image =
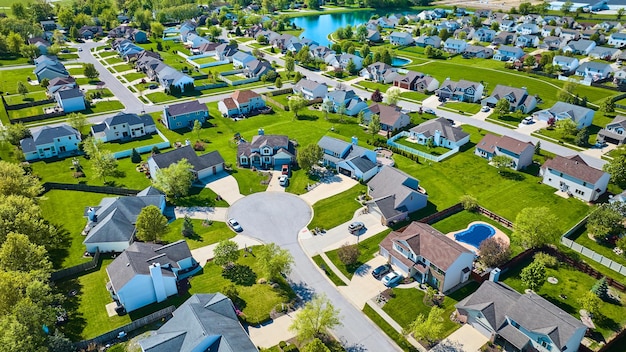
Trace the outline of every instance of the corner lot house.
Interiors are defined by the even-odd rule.
[[[221,293],[211,294],[194,294],[173,312],[173,317],[162,326],[152,335],[138,341],[142,351],[147,352],[178,351],[183,352],[210,351],[223,352],[259,352],[240,323],[232,301]]]
[[[88,220],[87,225],[83,231],[86,235],[84,242],[87,252],[94,253],[98,249],[102,252],[122,252],[132,244],[134,240],[136,219],[143,208],[152,205],[158,207],[163,212],[165,208],[165,196],[151,186],[134,196],[128,196],[103,198],[98,206],[86,207],[84,215]]]
[[[413,177],[391,166],[384,166],[377,175],[372,178],[368,183],[368,195],[373,199],[367,203],[368,212],[373,213],[378,213],[381,217],[381,223],[388,224],[404,220],[408,218],[409,214],[423,208],[427,205],[428,196],[425,190],[419,186],[419,181]]]
[[[71,154],[78,150],[78,146],[81,140],[80,133],[68,125],[64,124],[55,127],[45,126],[33,132],[31,137],[20,140],[20,146],[25,156],[25,160],[28,161],[59,156],[60,157]]]
[[[194,175],[195,179],[202,179],[224,171],[224,160],[217,150],[200,156],[198,156],[191,146],[187,145],[164,153],[154,155],[148,158],[147,162],[149,167],[151,178],[155,178],[160,169],[166,168],[173,164],[178,162],[182,159],[186,159],[193,167],[192,172]]]
[[[306,100],[311,100],[319,98],[323,98],[328,92],[328,86],[324,83],[318,83],[318,82],[306,79],[301,79],[293,88],[293,92],[296,94],[301,94]]]
[[[139,138],[149,134],[156,133],[156,126],[152,117],[148,114],[139,115],[132,113],[119,113],[114,116],[107,118],[101,123],[96,125],[92,125],[91,130],[91,134],[97,139],[103,142],[108,142],[112,141]]]
[[[253,137],[251,142],[240,142],[237,147],[237,162],[240,167],[254,167],[264,169],[271,169],[280,170],[283,165],[291,165],[295,164],[295,147],[286,135],[265,135],[261,128],[259,134]]]
[[[379,170],[376,159],[376,154],[374,151],[358,146],[358,139],[352,136],[352,144],[332,137],[323,136],[317,144],[322,149],[324,153],[322,161],[325,166],[336,169],[340,173],[349,177],[366,181],[372,178]]]
[[[543,183],[584,201],[590,202],[595,201],[606,191],[610,176],[608,173],[589,166],[580,156],[576,155],[567,157],[556,156],[552,159],[547,160],[541,167],[540,172],[543,178]]]
[[[106,287],[114,300],[128,312],[132,311],[150,304],[164,301],[170,296],[178,294],[178,281],[190,276],[201,269],[199,263],[193,258],[188,246],[184,239],[167,245],[135,242],[131,245],[108,265],[106,269],[109,280]]]
[[[478,102],[482,97],[484,87],[481,83],[463,80],[456,82],[449,79],[446,79],[442,84],[440,88],[435,91],[437,96],[443,99],[449,99],[464,102]]]
[[[480,142],[475,146],[475,155],[490,160],[495,156],[506,156],[512,160],[511,168],[515,170],[520,170],[525,168],[532,163],[532,159],[534,154],[534,145],[529,142],[523,142],[507,136],[502,136],[498,137],[487,133]]]
[[[542,297],[532,292],[521,294],[505,284],[489,281],[485,281],[474,293],[455,305],[459,318],[493,341],[498,337],[503,339],[516,350],[525,351],[560,351],[577,352],[587,329],[584,324]]]
[[[537,100],[534,96],[530,96],[525,88],[518,88],[502,85],[498,85],[494,88],[490,97],[482,100],[481,104],[484,106],[494,107],[500,99],[506,99],[510,105],[510,111],[520,111],[524,113],[529,113],[534,110],[537,104]]]
[[[457,285],[468,280],[473,266],[474,254],[470,251],[432,227],[424,223],[413,222],[401,232],[393,231],[379,244],[379,254],[389,260],[392,265],[398,268],[410,277],[414,277],[417,282],[426,283],[443,292],[447,292]]]
[[[390,106],[377,103],[375,103],[363,110],[363,122],[368,125],[373,115],[379,115],[380,123],[380,129],[384,131],[394,131],[402,128],[406,126],[410,123],[410,118],[407,114],[403,113],[401,108],[397,106]]]
[[[619,115],[614,118],[612,122],[608,123],[603,129],[598,132],[598,142],[605,142],[618,145],[624,144],[624,142],[626,139],[626,116]]]
[[[259,94],[250,90],[237,90],[228,97],[218,103],[218,110],[225,116],[231,117],[237,115],[246,114],[262,108],[266,106],[265,102]]]
[[[424,145],[428,144],[428,140],[432,140],[435,146],[439,146],[451,149],[459,147],[469,142],[470,135],[462,130],[461,128],[452,126],[449,121],[442,117],[440,117],[425,122],[410,129],[410,136],[415,139],[418,144]]]
[[[163,121],[167,128],[171,130],[188,127],[189,128],[193,127],[195,121],[199,121],[202,125],[205,123],[209,115],[207,106],[203,103],[201,103],[197,100],[192,100],[190,101],[171,105],[164,107],[163,117],[164,117]]]
[[[576,123],[578,129],[590,126],[592,122],[595,111],[591,109],[564,102],[557,102],[549,109],[542,110],[533,114],[533,117],[539,120],[547,121],[551,118],[555,118],[557,121],[565,119],[570,119]]]

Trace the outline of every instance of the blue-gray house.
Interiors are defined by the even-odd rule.
[[[324,136],[317,144],[324,152],[322,160],[323,164],[328,167],[335,168],[340,173],[355,179],[360,179],[367,181],[378,173],[379,169],[376,158],[376,154],[374,151],[358,146],[358,139],[352,136],[352,144],[332,137]]]
[[[164,119],[163,121],[167,128],[171,130],[188,127],[193,127],[194,123],[196,120],[203,124],[205,123],[208,117],[208,109],[206,105],[196,100],[165,106],[163,115]]]

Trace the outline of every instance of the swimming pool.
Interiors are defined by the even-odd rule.
[[[477,248],[479,248],[481,242],[488,238],[492,237],[495,233],[495,229],[491,226],[486,224],[478,223],[472,225],[467,229],[454,235],[454,238],[458,241],[471,245]]]

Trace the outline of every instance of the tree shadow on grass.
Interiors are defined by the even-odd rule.
[[[245,265],[236,264],[229,269],[225,269],[221,272],[223,277],[238,285],[245,286],[251,286],[256,283],[257,275],[249,266]]]
[[[65,281],[58,282],[55,287],[55,292],[61,294],[64,298],[62,306],[66,311],[69,319],[63,324],[58,327],[71,341],[78,341],[83,339],[82,333],[87,324],[87,320],[79,311],[82,287],[77,278],[73,278]]]
[[[300,114],[297,119],[297,120],[302,121],[304,120],[309,121],[315,121],[319,119],[319,117],[314,115],[312,115]]]
[[[500,170],[499,173],[501,177],[511,180],[516,181],[523,181],[525,178],[523,174],[516,172],[505,170]]]
[[[64,260],[66,258],[70,255],[68,248],[72,247],[71,246],[71,237],[69,232],[63,225],[59,224],[52,224],[57,230],[57,245],[53,248],[49,250],[49,258],[52,263],[54,268],[61,268]]]

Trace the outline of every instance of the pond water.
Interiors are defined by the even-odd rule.
[[[400,67],[408,64],[412,61],[411,60],[399,57],[394,57],[393,56],[391,65],[395,67]]]
[[[316,16],[297,17],[292,19],[297,27],[305,29],[301,36],[314,40],[321,45],[330,46],[328,35],[334,32],[340,27],[344,27],[349,24],[354,27],[367,22],[375,12],[373,11],[355,11],[357,12],[335,14],[331,14]]]

